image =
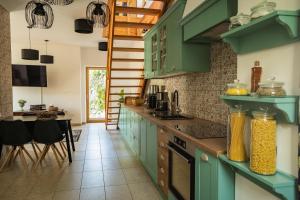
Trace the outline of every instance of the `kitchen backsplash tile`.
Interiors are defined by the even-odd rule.
[[[228,108],[219,98],[222,93],[223,95],[226,88],[226,84],[233,82],[237,75],[237,57],[228,44],[221,43],[213,43],[211,49],[211,71],[206,73],[194,73],[171,77],[163,79],[155,79],[151,80],[150,84],[165,85],[168,92],[173,92],[176,88],[179,92],[179,102],[182,112],[196,117],[224,124],[227,124]]]
[[[0,5],[0,43],[1,41],[0,50],[0,104],[0,115],[3,117],[12,116],[13,112],[12,103],[12,85],[11,58],[11,51],[10,30],[10,23],[9,12],[7,11]]]

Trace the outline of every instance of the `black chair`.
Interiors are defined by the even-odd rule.
[[[32,141],[32,137],[28,129],[22,121],[18,120],[16,121],[0,121],[0,140],[3,145],[6,145],[11,147],[12,148],[7,147],[6,155],[4,156],[4,160],[0,168],[0,173],[3,169],[3,168],[9,164],[19,156],[23,164],[27,167],[27,162],[25,156],[26,154],[32,162],[34,162],[33,158],[31,156],[24,146],[26,144]]]
[[[64,158],[54,143],[58,143],[62,142],[65,137],[58,124],[57,121],[51,119],[49,120],[36,120],[33,135],[33,140],[37,143],[43,144],[45,145],[43,149],[41,154],[38,159],[35,167],[37,167],[45,157],[49,150],[51,148],[57,161],[60,166],[61,164],[59,160],[59,156],[63,161]]]

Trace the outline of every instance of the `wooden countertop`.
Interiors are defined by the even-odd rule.
[[[175,126],[179,124],[186,125],[193,124],[199,122],[200,119],[196,118],[189,120],[161,120],[149,114],[149,110],[142,106],[136,107],[138,106],[125,105],[123,106],[135,112],[143,117],[147,119],[161,128],[171,132],[180,137],[191,142],[201,149],[217,157],[218,155],[226,153],[226,138],[222,138],[202,139],[198,139],[191,136],[183,132],[176,129]]]

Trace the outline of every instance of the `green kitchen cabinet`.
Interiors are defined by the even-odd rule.
[[[143,118],[141,118],[140,123],[140,145],[139,158],[142,163],[144,166],[145,168],[146,164],[147,148],[147,121]]]
[[[182,18],[186,2],[185,0],[177,0],[172,7],[168,9],[166,13],[160,18],[159,22],[148,31],[145,36],[145,78],[153,78],[164,77],[191,72],[208,72],[210,69],[210,44],[186,43],[183,42],[183,31],[181,25],[178,23]]]
[[[200,200],[230,200],[234,199],[235,195],[234,182],[234,173],[231,169],[227,167],[217,158],[202,150],[197,149],[195,155],[195,195],[195,199]]]
[[[152,179],[156,184],[157,182],[157,140],[157,126],[154,124],[148,121],[147,120],[146,127],[146,168]]]

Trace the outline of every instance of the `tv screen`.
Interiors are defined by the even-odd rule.
[[[15,86],[20,86],[39,87],[47,87],[47,77],[46,66],[26,65],[12,65],[12,85]]]

